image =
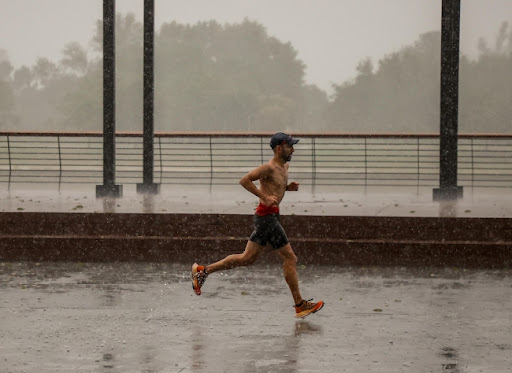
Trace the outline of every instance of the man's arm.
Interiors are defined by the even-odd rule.
[[[298,191],[299,189],[299,185],[301,185],[297,182],[293,181],[286,186],[286,191]],[[288,172],[289,166],[288,162],[285,166]]]
[[[291,182],[291,183],[287,185],[286,190],[287,191],[297,191],[299,190],[299,186],[300,184],[296,182]]]
[[[251,171],[242,178],[239,183],[247,190],[253,194],[258,197],[268,206],[273,205],[278,203],[277,197],[274,195],[267,195],[262,192],[254,183],[254,181],[259,180],[269,175],[271,168],[268,164],[264,164]]]

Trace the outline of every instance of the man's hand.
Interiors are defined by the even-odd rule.
[[[276,205],[278,204],[278,200],[276,196],[274,195],[266,195],[264,199],[265,205],[269,206]]]
[[[291,182],[287,187],[286,190],[289,191],[298,191],[299,189],[299,183],[295,182]]]

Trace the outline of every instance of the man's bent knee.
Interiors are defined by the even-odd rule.
[[[249,265],[253,264],[257,259],[257,255],[251,254],[242,253],[241,255],[240,253],[239,261],[240,265],[246,266]]]
[[[252,242],[249,242],[245,250],[241,255],[240,259],[242,263],[242,265],[251,265],[255,263],[258,258],[261,251],[261,246]]]
[[[296,263],[298,259],[290,245],[289,243],[281,248],[277,251],[280,256],[285,263],[291,263],[295,264]]]

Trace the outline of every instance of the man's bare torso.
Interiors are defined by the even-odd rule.
[[[279,205],[284,196],[288,182],[288,164],[281,166],[272,160],[263,166],[267,166],[263,177],[259,179],[260,184],[260,188],[263,193],[267,195],[272,195],[276,196],[277,200],[277,205]],[[266,204],[265,201],[259,200],[264,204]]]
[[[278,145],[274,151],[274,156],[269,162],[262,165],[251,171],[240,180],[240,184],[250,192],[257,196],[262,204],[266,206],[278,206],[282,200],[286,191],[297,191],[300,185],[295,182],[288,184],[288,162],[291,158],[293,151],[293,147],[283,143],[283,145]],[[257,179],[260,184],[259,189],[254,183]]]

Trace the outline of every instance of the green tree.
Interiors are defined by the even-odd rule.
[[[162,130],[208,130],[212,131],[261,130],[272,130],[276,128],[296,125],[303,102],[303,85],[304,65],[296,58],[297,54],[290,44],[283,44],[276,39],[268,36],[264,27],[257,23],[246,20],[240,24],[222,25],[215,22],[201,22],[194,25],[181,25],[174,22],[163,25],[156,41],[156,114],[156,127]]]
[[[411,46],[404,47],[400,51],[389,54],[379,61],[376,72],[370,59],[365,59],[360,62],[357,68],[358,74],[354,80],[340,85],[334,85],[334,97],[327,110],[328,125],[333,131],[364,132],[431,132],[439,116],[439,84],[440,32],[429,32],[421,35],[418,41]]]
[[[277,128],[287,128],[298,129],[306,108],[303,82],[304,66],[297,58],[297,54],[290,44],[285,44],[267,35],[266,30],[260,24],[246,20],[240,24],[222,25],[216,22],[201,22],[194,25],[184,25],[173,22],[164,24],[155,36],[155,129],[162,131],[205,130],[209,131],[270,130]],[[116,16],[116,118],[118,130],[142,130],[143,85],[143,59],[142,26],[132,14]],[[75,45],[68,45],[61,63],[62,70],[76,77],[75,88],[68,92],[61,107],[67,125],[79,128],[101,129],[101,84],[102,68],[101,59],[85,61],[85,53]],[[99,20],[93,40],[93,50],[101,53],[103,36],[102,24]]]
[[[12,82],[11,75],[13,68],[10,62],[6,51],[0,49],[0,129],[9,129],[18,123],[18,119],[15,113],[15,97]]]
[[[103,39],[103,22],[99,19],[96,23],[96,30],[91,42],[93,53],[91,57],[78,44],[68,44],[64,50],[61,64],[75,78],[75,84],[66,94],[59,109],[63,116],[59,126],[80,130],[101,130],[103,126],[103,65],[102,61]],[[134,14],[116,14],[116,131],[142,130],[142,52],[142,24],[136,21]]]
[[[303,131],[316,132],[328,131],[330,130],[327,125],[326,117],[326,113],[329,103],[327,93],[319,88],[315,85],[305,85],[302,90],[304,104],[302,110],[300,120],[298,123],[298,128]],[[292,131],[293,127],[288,130]]]
[[[220,24],[214,21],[185,25],[174,22],[164,24],[155,36],[155,129],[162,131],[271,131],[285,128],[291,131],[319,128],[327,101],[325,93],[313,86],[304,86],[304,65],[297,57],[297,53],[290,43],[284,43],[268,35],[263,25],[245,19],[239,24]],[[40,57],[32,67],[20,67],[13,73],[12,85],[23,129],[102,130],[102,56],[103,36],[102,21],[98,21],[92,41],[92,54],[77,43],[70,43],[64,46],[61,59],[57,63]],[[132,14],[117,14],[116,19],[116,114],[117,130],[141,130],[143,105],[143,27]]]
[[[13,84],[15,89],[18,94],[22,91],[26,89],[32,89],[34,82],[32,71],[27,66],[23,66],[14,72],[14,77]]]
[[[493,47],[489,47],[485,41],[481,40],[479,44],[480,53],[477,59],[473,61],[466,58],[461,60],[460,73],[460,106],[459,115],[460,129],[464,132],[493,132],[508,133],[512,132],[511,128],[512,108],[512,69],[512,30],[506,21],[500,27]]]
[[[334,86],[335,93],[326,113],[329,129],[336,131],[361,132],[404,132],[435,133],[439,132],[440,111],[440,32],[430,32],[421,35],[413,45],[404,47],[386,56],[379,61],[376,72],[369,60],[363,60],[357,67],[358,74],[353,81]],[[512,92],[510,88],[512,84],[512,32],[506,22],[500,26],[495,42],[491,48],[484,39],[479,42],[480,56],[474,61],[463,55],[460,59],[459,106],[459,132],[511,132],[510,119],[512,115]]]
[[[71,42],[66,45],[63,50],[62,53],[63,56],[60,63],[63,68],[66,68],[73,74],[81,76],[87,73],[88,65],[87,51],[77,42]]]

